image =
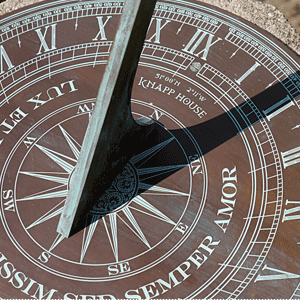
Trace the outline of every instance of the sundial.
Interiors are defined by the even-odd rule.
[[[154,120],[154,127],[147,137],[127,141],[133,154],[111,184],[84,215],[82,228],[67,238],[56,231],[74,174],[86,131],[93,117],[98,90],[113,46],[124,3],[116,1],[84,1],[60,0],[42,2],[1,17],[0,74],[1,231],[0,238],[0,298],[86,299],[215,298],[298,298],[300,294],[300,276],[298,256],[300,244],[299,222],[300,216],[299,182],[300,144],[300,98],[299,59],[295,53],[271,35],[243,19],[209,5],[196,1],[167,0],[156,3],[143,46],[131,93],[131,112],[134,119]]]

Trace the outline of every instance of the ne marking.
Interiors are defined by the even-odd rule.
[[[15,207],[13,194],[13,190],[4,190],[2,195],[4,200],[8,200],[5,202],[4,203],[4,210],[6,210],[10,211],[15,212]]]

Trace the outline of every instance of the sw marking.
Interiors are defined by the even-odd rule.
[[[90,119],[92,115],[92,114],[95,104],[95,102],[91,102],[93,103],[89,103],[81,105],[78,106],[77,115],[79,114],[79,115],[88,113],[89,117]]]
[[[223,185],[222,190],[221,203],[226,206],[218,210],[217,215],[218,217],[219,215],[223,218],[214,221],[217,226],[225,233],[231,220],[234,206],[235,206],[236,199],[234,199],[236,195],[237,191],[236,182],[237,184],[236,166],[231,170],[227,169],[229,168],[224,168],[222,171],[222,179]]]
[[[143,286],[141,286],[137,289],[128,290],[125,294],[125,299],[149,299],[160,296],[168,291],[184,282],[186,279],[192,275],[190,268],[194,268],[198,269],[208,258],[213,252],[220,242],[221,241],[213,241],[213,238],[210,236],[206,236],[202,241],[196,250],[182,263],[168,274],[167,278],[160,278]]]
[[[4,201],[4,210],[9,211],[15,212],[14,196],[13,191],[13,190],[9,189],[11,190],[4,190],[2,194],[2,198]]]

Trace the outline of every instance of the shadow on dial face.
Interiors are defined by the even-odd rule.
[[[288,81],[297,85],[297,79],[296,74],[292,74],[282,82],[276,84],[227,112],[207,121],[188,128],[172,130],[170,131],[166,130],[162,124],[156,123],[154,129],[150,135],[140,144],[139,153],[134,155],[115,179],[110,188],[105,191],[96,203],[91,206],[88,213],[81,220],[75,229],[72,234],[73,235],[110,213],[115,212],[121,209],[131,200],[142,193],[152,188],[156,185],[188,165],[193,163],[200,156],[189,156],[189,153],[193,153],[194,146],[191,142],[191,138],[198,145],[201,150],[201,155],[205,155],[222,144],[244,131],[265,118],[270,119],[279,113],[287,107],[294,105],[293,101],[299,95],[290,96],[286,96],[286,91],[284,87]]]

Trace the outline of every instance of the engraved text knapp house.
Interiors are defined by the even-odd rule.
[[[300,101],[299,58],[278,40],[248,22],[208,5],[195,1],[167,0],[157,2],[148,30],[132,90],[131,109],[135,119],[146,117],[157,121],[155,131],[142,143],[131,144],[139,149],[88,213],[84,229],[67,240],[56,231],[88,124],[92,115],[100,81],[111,50],[124,3],[113,1],[85,1],[59,0],[42,2],[2,17],[0,27],[0,166],[1,211],[0,232],[0,298],[84,299],[211,298],[297,298],[299,294],[300,273],[298,255],[300,244],[299,222],[300,218],[299,180],[300,174]]]

